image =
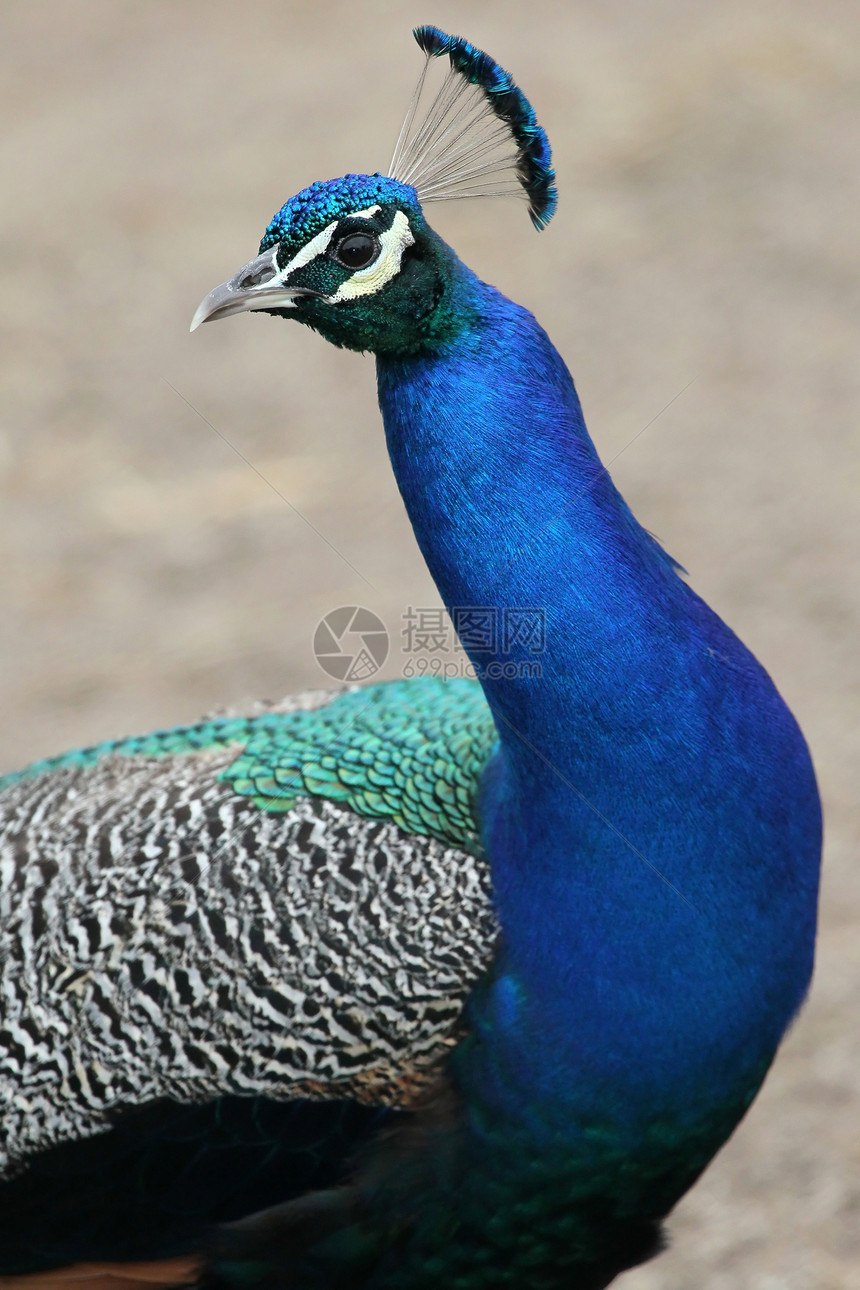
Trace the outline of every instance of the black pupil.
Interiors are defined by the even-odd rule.
[[[354,269],[364,267],[371,263],[378,253],[378,244],[376,238],[367,233],[357,232],[346,236],[338,242],[335,251],[337,260],[347,267]]]

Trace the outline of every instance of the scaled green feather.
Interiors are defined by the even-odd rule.
[[[391,819],[407,832],[435,837],[475,852],[480,849],[474,811],[479,778],[496,740],[495,727],[479,686],[473,682],[423,678],[372,686],[345,693],[324,708],[287,714],[277,724],[258,727],[238,759],[221,775],[240,793],[251,797],[265,810],[289,810],[300,795],[322,796],[343,803],[364,817]]]

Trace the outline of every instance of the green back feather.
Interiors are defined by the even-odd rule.
[[[494,724],[478,684],[467,680],[444,681],[430,677],[380,684],[344,692],[323,707],[287,712],[270,712],[252,717],[224,717],[117,741],[110,741],[35,764],[0,780],[0,790],[21,779],[70,767],[89,767],[107,755],[154,757],[188,754],[237,744],[238,757],[221,775],[237,793],[251,798],[265,811],[291,810],[298,797],[317,796],[343,803],[362,816],[394,821],[407,832],[429,836],[476,853],[480,852],[475,806],[480,774],[497,739]]]

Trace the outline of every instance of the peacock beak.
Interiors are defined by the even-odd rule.
[[[244,265],[232,278],[216,287],[207,294],[196,310],[190,328],[192,332],[204,322],[220,319],[241,312],[289,307],[293,306],[297,297],[320,294],[307,288],[286,287],[283,283],[284,270],[277,263],[276,245]]]

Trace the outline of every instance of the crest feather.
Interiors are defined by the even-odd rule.
[[[421,202],[454,198],[524,193],[528,201],[530,217],[537,230],[545,227],[555,210],[557,195],[549,143],[532,107],[507,71],[485,53],[460,37],[448,35],[433,25],[415,27],[413,35],[427,58],[397,141],[388,176],[415,188]],[[417,114],[431,60],[447,54],[450,65],[439,90],[424,115]]]

